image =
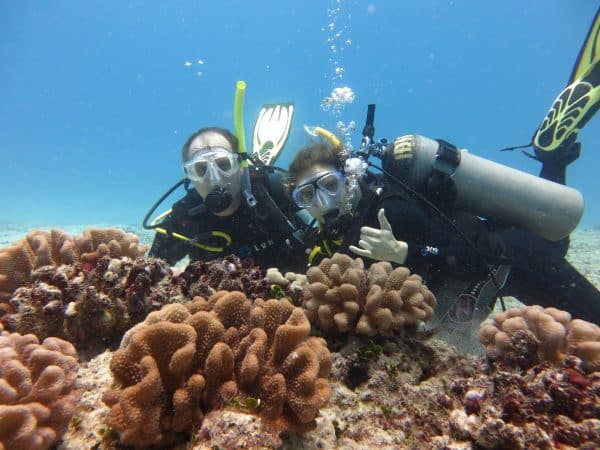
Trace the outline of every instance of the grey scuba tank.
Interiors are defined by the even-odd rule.
[[[487,218],[494,218],[506,223],[524,228],[548,240],[557,241],[569,235],[579,223],[584,209],[584,202],[581,193],[577,190],[495,162],[474,155],[465,150],[459,150],[449,155],[445,154],[445,148],[438,141],[417,135],[408,135],[400,138],[404,145],[412,147],[413,159],[409,169],[404,172],[407,183],[418,191],[428,176],[435,170],[448,174],[454,182],[456,189],[456,208]]]

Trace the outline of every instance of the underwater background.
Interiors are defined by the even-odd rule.
[[[563,89],[598,5],[597,1],[519,0],[488,1],[434,0],[408,1],[387,0],[269,1],[127,1],[26,1],[2,2],[0,20],[0,155],[2,204],[0,223],[33,226],[61,226],[75,224],[139,224],[150,205],[181,176],[180,149],[187,136],[200,127],[216,125],[233,129],[233,98],[236,80],[246,80],[245,120],[247,141],[261,103],[295,101],[296,113],[291,138],[278,164],[286,168],[297,149],[308,142],[303,123],[334,129],[338,121],[357,123],[352,143],[358,146],[368,103],[377,103],[375,122],[377,138],[413,133],[445,139],[475,154],[536,174],[540,165],[518,152],[498,152],[498,148],[527,143],[558,93]],[[581,158],[568,169],[568,184],[580,190],[587,202],[580,228],[600,225],[598,168],[600,160],[600,126],[596,116],[579,135],[584,148]],[[323,110],[322,101],[336,87],[350,86],[356,98],[337,113]]]
[[[291,137],[276,165],[287,167],[298,149],[311,141],[304,125],[347,131],[344,142],[358,148],[368,104],[376,104],[376,139],[414,133],[446,140],[472,153],[537,175],[541,165],[517,151],[499,152],[504,147],[527,144],[567,79],[598,6],[598,0],[419,0],[221,1],[25,1],[0,3],[0,449],[16,450],[114,448],[351,450],[358,449],[600,449],[600,328],[597,315],[577,312],[598,309],[584,293],[561,300],[561,292],[520,297],[518,264],[502,301],[481,304],[499,295],[487,279],[477,282],[443,274],[444,285],[434,289],[432,271],[377,262],[365,267],[364,260],[337,253],[301,273],[266,270],[234,255],[209,261],[182,259],[173,267],[166,260],[145,256],[155,231],[142,229],[142,218],[155,201],[182,177],[180,147],[194,130],[212,125],[232,129],[235,82],[245,80],[245,137],[250,148],[253,123],[262,104],[293,101],[296,107]],[[563,262],[523,252],[524,267],[542,261],[533,282],[563,281],[561,288],[586,289],[559,276],[572,266],[600,290],[600,206],[599,202],[600,120],[596,116],[579,135],[583,155],[569,167],[567,184],[581,190],[587,207]],[[157,211],[162,212],[183,194],[179,189]],[[508,265],[489,269],[499,280]],[[284,252],[274,261],[283,267]]]

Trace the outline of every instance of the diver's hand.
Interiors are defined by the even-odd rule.
[[[391,226],[386,218],[384,209],[380,209],[378,213],[378,218],[381,229],[366,227],[361,227],[361,234],[359,243],[359,247],[354,246],[350,246],[349,250],[360,256],[382,261],[391,261],[402,265],[406,260],[408,252],[408,246],[406,242],[396,240],[393,234]]]

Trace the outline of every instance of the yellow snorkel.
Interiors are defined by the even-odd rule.
[[[243,106],[246,87],[246,83],[241,80],[237,82],[234,100],[234,130],[239,143],[238,150],[238,154],[246,153],[246,148],[243,118]],[[248,167],[247,159],[242,162],[242,167]]]
[[[242,193],[249,207],[255,207],[257,202],[252,193],[249,172],[249,165],[245,139],[243,116],[243,106],[246,87],[246,83],[241,80],[236,83],[236,90],[234,100],[234,127],[236,136],[238,140],[238,153],[241,159],[240,165],[242,172]]]
[[[305,131],[312,136],[324,138],[326,140],[332,145],[334,151],[339,152],[343,147],[341,142],[334,133],[330,131],[323,128],[319,127],[304,125]]]

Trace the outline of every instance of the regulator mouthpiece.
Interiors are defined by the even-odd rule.
[[[228,208],[231,204],[233,200],[231,193],[227,190],[222,187],[217,187],[208,194],[205,200],[205,204],[208,210],[214,213],[218,213],[223,211]]]

